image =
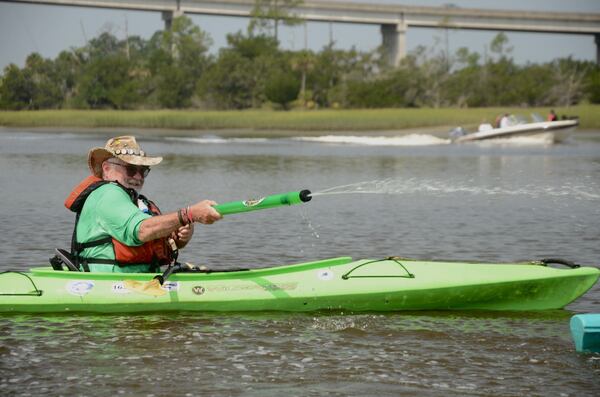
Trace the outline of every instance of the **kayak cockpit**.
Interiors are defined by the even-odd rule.
[[[328,259],[289,265],[284,265],[269,267],[245,269],[238,268],[232,269],[215,269],[184,271],[176,272],[179,277],[198,277],[223,278],[267,276],[316,269],[324,267],[338,266],[347,264],[353,261],[351,257],[337,257]],[[157,275],[157,273],[113,273],[93,272],[95,273],[72,271],[64,271],[56,270],[51,266],[31,268],[31,273],[37,276],[46,277],[57,277],[73,279],[87,279],[91,277],[95,279],[122,279],[124,278],[142,280],[146,280]]]

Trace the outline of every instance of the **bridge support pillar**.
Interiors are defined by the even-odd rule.
[[[596,59],[597,65],[600,65],[600,34],[596,34],[595,36],[596,50]]]
[[[407,29],[406,25],[403,21],[396,24],[387,24],[381,25],[382,40],[382,44],[389,64],[395,67],[399,65],[401,60],[406,56],[406,33]]]
[[[181,10],[177,9],[178,10],[168,11],[163,11],[162,14],[162,18],[165,24],[165,30],[171,30],[172,24],[173,19],[181,16],[184,14]]]

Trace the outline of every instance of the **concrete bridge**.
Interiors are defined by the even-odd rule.
[[[375,24],[381,26],[382,42],[390,63],[397,65],[406,54],[406,32],[409,27],[460,29],[590,35],[595,36],[596,48],[596,60],[600,65],[600,13],[570,13],[492,10],[449,7],[429,7],[326,1],[313,1],[307,0],[289,12],[307,21],[365,24]],[[174,17],[184,14],[197,14],[227,16],[249,17],[255,0],[86,0],[0,0],[11,2],[118,9],[161,12],[167,28]]]

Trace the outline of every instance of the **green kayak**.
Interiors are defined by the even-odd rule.
[[[50,267],[33,268],[29,272],[9,271],[0,273],[0,312],[125,312],[190,311],[305,311],[328,310],[366,311],[432,310],[458,310],[471,309],[494,310],[538,310],[562,308],[579,297],[592,287],[600,275],[600,270],[594,267],[560,268],[548,266],[545,261],[508,264],[486,264],[443,261],[425,261],[393,257],[379,260],[353,260],[347,256],[325,260],[268,268],[228,271],[204,271],[174,273],[161,285],[157,284],[160,293],[144,291],[143,287],[150,284],[156,274],[94,273],[54,270]]]

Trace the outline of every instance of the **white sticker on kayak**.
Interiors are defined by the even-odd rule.
[[[66,286],[67,291],[72,295],[83,296],[90,292],[94,286],[94,282],[89,280],[82,280],[80,281],[73,281],[69,282]]]
[[[317,275],[320,280],[327,281],[332,280],[334,277],[334,272],[331,270],[327,269],[325,270],[319,270]]]
[[[117,282],[112,284],[112,292],[116,294],[127,294],[131,292],[130,290],[125,287],[123,282]]]
[[[166,281],[161,287],[161,289],[168,291],[178,291],[179,289],[179,283],[177,282],[172,282]]]

